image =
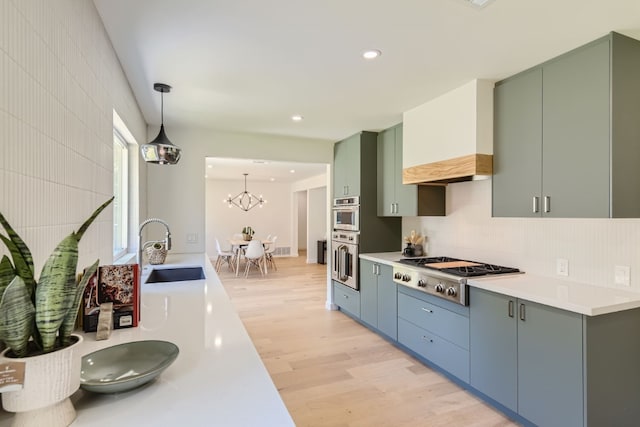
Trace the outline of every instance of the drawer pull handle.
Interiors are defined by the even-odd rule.
[[[349,296],[345,294],[346,295],[343,295],[346,300],[347,298],[348,300]]]
[[[508,316],[512,318],[514,317],[514,302],[510,300],[508,303]]]
[[[526,321],[526,315],[525,306],[524,304],[520,304],[519,309],[519,317],[521,321]]]
[[[429,309],[423,307],[422,310],[429,313],[433,313],[433,311]]]
[[[431,343],[433,343],[433,339],[431,339],[425,336],[422,336],[422,339]]]

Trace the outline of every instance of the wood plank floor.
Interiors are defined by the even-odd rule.
[[[223,265],[219,275],[229,295],[297,426],[301,427],[314,426],[356,427],[375,426],[465,426],[490,427],[518,425],[480,400],[340,312],[326,310],[326,265],[304,263],[307,256],[276,258],[278,269],[263,277],[254,269],[247,278],[237,277]]]

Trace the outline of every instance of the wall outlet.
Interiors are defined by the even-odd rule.
[[[630,266],[620,266],[616,265],[614,268],[614,283],[617,285],[630,286]]]
[[[560,258],[558,258],[557,261],[556,267],[556,271],[557,275],[564,276],[569,276],[569,263],[568,259]]]
[[[196,233],[189,233],[186,235],[186,239],[187,243],[197,243],[198,241],[198,234]]]

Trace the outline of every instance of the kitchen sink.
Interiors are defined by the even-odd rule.
[[[206,278],[202,267],[183,267],[181,268],[153,269],[145,282],[146,283],[175,282],[182,281],[201,280]]]

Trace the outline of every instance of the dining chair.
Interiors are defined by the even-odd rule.
[[[215,269],[218,273],[223,263],[227,263],[228,267],[233,271],[235,271],[234,260],[235,252],[231,251],[223,251],[220,244],[219,240],[215,237],[216,249],[218,254],[217,259],[215,265]]]
[[[263,266],[265,259],[265,253],[264,248],[260,240],[255,239],[250,241],[245,251],[244,255],[246,262],[245,273],[245,277],[248,277],[249,270],[252,265],[257,267],[260,271],[262,276],[264,275]]]
[[[276,249],[276,243],[278,236],[276,235],[271,239],[271,243],[268,248],[265,252],[265,257],[266,261],[273,269],[277,270],[277,267],[273,255]]]

